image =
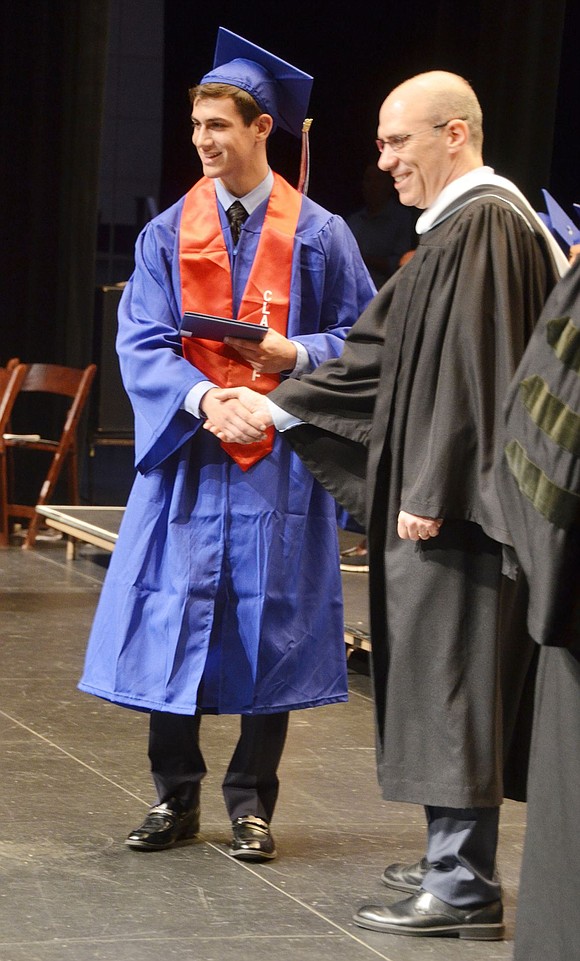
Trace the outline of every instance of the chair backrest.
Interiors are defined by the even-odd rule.
[[[58,440],[45,440],[39,432],[30,434],[19,432],[11,437],[2,438],[0,453],[16,454],[15,448],[21,451],[42,451],[51,454],[51,462],[39,492],[35,497],[36,505],[43,504],[52,497],[62,468],[66,462],[69,479],[69,489],[72,503],[78,503],[78,481],[77,430],[97,368],[93,363],[82,369],[49,364],[17,365],[11,373],[5,390],[0,399],[0,424],[6,424],[11,416],[17,422],[18,399],[25,395],[38,394],[42,401],[41,395],[53,395],[64,401],[71,400],[70,406],[65,403],[64,422]],[[29,548],[34,545],[40,518],[33,505],[9,501],[9,479],[7,473],[6,455],[0,458],[0,509],[2,525],[0,535],[0,543],[6,545],[9,541],[9,518],[15,516],[31,518],[23,547]],[[38,422],[42,421],[46,399],[42,407],[31,395],[30,400]],[[40,422],[34,430],[42,429]]]
[[[85,405],[96,370],[96,365],[91,364],[82,369],[50,364],[31,364],[26,366],[25,375],[20,385],[20,393],[34,392],[45,393],[71,398],[73,402],[68,411],[63,430],[63,435],[70,435],[75,430]]]
[[[46,392],[71,397],[75,396],[81,383],[93,365],[86,369],[82,369],[51,364],[44,364],[34,363],[26,365],[26,374],[24,382],[21,386],[21,391],[33,391]]]

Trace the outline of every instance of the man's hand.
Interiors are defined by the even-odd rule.
[[[246,339],[227,337],[224,342],[235,349],[244,360],[248,362],[257,373],[278,373],[282,371],[293,370],[296,364],[297,352],[295,344],[282,335],[272,329],[269,329],[261,341],[253,341]]]
[[[397,528],[399,537],[403,539],[420,540],[426,540],[432,537],[436,537],[439,533],[440,528],[443,522],[443,518],[435,519],[411,514],[405,511],[400,511],[398,518],[398,526]]]
[[[215,435],[220,441],[247,444],[263,439],[265,430],[273,423],[264,396],[245,387],[223,389],[213,388],[207,391],[202,398],[200,406],[207,419],[202,426]]]

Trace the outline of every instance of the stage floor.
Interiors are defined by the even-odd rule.
[[[495,943],[398,938],[356,928],[350,916],[363,902],[390,903],[398,898],[379,882],[385,865],[395,860],[414,861],[422,854],[425,836],[423,810],[416,806],[382,802],[376,782],[371,681],[364,672],[349,670],[350,702],[293,713],[280,773],[281,790],[273,826],[280,857],[266,865],[243,864],[228,857],[229,827],[221,793],[221,781],[237,736],[238,718],[227,716],[204,718],[201,738],[209,771],[202,790],[202,831],[195,844],[155,853],[137,853],[124,846],[124,839],[154,801],[147,757],[147,714],[119,708],[77,690],[88,634],[110,554],[89,544],[82,545],[74,562],[67,561],[64,539],[50,537],[28,552],[15,545],[0,552],[0,605],[2,629],[0,728],[0,774],[2,781],[0,848],[0,960],[14,961],[170,961],[426,961],[509,961],[512,955],[515,907],[526,806],[509,801],[503,806],[499,864],[505,895],[508,941]],[[366,575],[348,574],[345,618],[357,621],[366,607]]]

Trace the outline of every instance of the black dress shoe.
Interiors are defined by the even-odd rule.
[[[397,862],[386,867],[381,877],[381,882],[389,888],[414,894],[420,891],[423,880],[430,867],[429,862],[425,856],[421,860],[411,865],[407,865]]]
[[[259,817],[251,816],[242,816],[232,822],[233,836],[229,854],[237,859],[256,862],[275,859],[276,855],[275,843],[267,822]]]
[[[187,809],[176,799],[172,798],[168,801],[151,808],[142,825],[131,832],[124,843],[134,849],[155,851],[169,848],[178,844],[190,843],[199,832],[200,822],[200,805]]]
[[[424,891],[387,907],[372,905],[363,906],[353,917],[354,922],[361,927],[390,934],[420,937],[429,937],[438,936],[477,940],[500,940],[504,937],[503,912],[501,900],[486,905],[467,908],[457,908],[442,901],[428,892]]]

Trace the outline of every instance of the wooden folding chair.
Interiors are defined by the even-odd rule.
[[[47,403],[47,394],[71,399],[58,440],[45,439],[41,434],[28,433],[19,435],[4,432],[3,443],[6,453],[2,458],[3,479],[0,483],[5,535],[9,539],[10,517],[28,518],[30,522],[23,547],[30,548],[34,545],[41,518],[34,506],[11,502],[9,491],[7,459],[16,450],[38,451],[50,455],[50,465],[36,499],[36,505],[44,504],[51,499],[62,469],[66,464],[70,504],[79,504],[78,463],[78,426],[88,398],[91,385],[96,372],[96,365],[90,364],[84,369],[80,369],[49,364],[33,364],[17,366],[12,374],[20,376],[19,383],[6,392],[6,407],[11,409],[6,418],[8,422],[22,394],[37,394],[38,406]],[[11,466],[13,483],[16,479],[16,457],[12,456]],[[24,371],[18,374],[22,366]]]

